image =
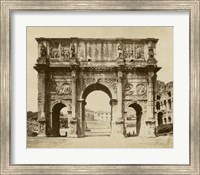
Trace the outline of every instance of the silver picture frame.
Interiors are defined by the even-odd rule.
[[[159,1],[155,0],[134,1],[132,0],[118,1],[110,0],[106,1],[102,0],[91,1],[81,0],[76,1],[60,0],[56,1],[34,0],[18,0],[14,1],[4,0],[0,0],[1,4],[1,30],[0,69],[0,112],[1,124],[0,128],[1,134],[0,138],[1,140],[0,154],[1,160],[1,170],[0,174],[79,174],[154,174],[187,174],[196,175],[200,173],[200,126],[199,120],[200,102],[200,89],[199,82],[200,74],[199,43],[200,39],[199,34],[199,17],[200,1],[198,0],[183,1],[171,0],[172,1],[164,0]],[[188,164],[161,165],[155,164],[125,164],[113,165],[100,164],[96,165],[92,164],[82,165],[84,164],[66,165],[61,164],[57,165],[45,164],[46,165],[35,164],[12,164],[11,161],[12,154],[11,149],[11,106],[12,96],[11,94],[12,90],[11,81],[12,77],[11,54],[12,47],[11,46],[11,30],[13,30],[11,24],[11,15],[13,11],[19,11],[22,10],[26,11],[39,10],[51,11],[72,10],[94,10],[103,11],[108,10],[133,11],[137,10],[144,11],[150,10],[151,11],[189,11],[190,17],[189,25],[190,29],[189,37],[190,60],[189,85],[190,89],[189,104],[189,118],[190,122],[189,124],[190,132],[189,146],[190,148],[189,153],[190,163]]]

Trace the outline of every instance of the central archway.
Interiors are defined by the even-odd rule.
[[[99,83],[95,83],[93,84],[92,84],[87,87],[86,88],[83,92],[82,97],[82,99],[86,99],[86,98],[89,94],[90,93],[93,91],[98,90],[100,90],[106,93],[110,98],[111,99],[112,99],[112,95],[110,89],[109,91],[109,87],[108,89],[105,85]]]
[[[85,102],[83,108],[83,123],[85,123],[85,127],[84,130],[85,136],[107,136],[111,134],[111,130],[112,112],[112,107],[110,101],[112,99],[112,95],[110,90],[104,85],[99,83],[95,83],[90,85],[83,91],[82,98],[84,101]],[[103,105],[110,105],[110,109],[109,110],[105,110],[105,106],[104,106],[101,111],[100,108],[88,109],[86,107],[88,102],[86,103],[87,100],[90,96],[91,95],[95,96],[95,91],[96,92],[99,92],[96,95],[101,94],[102,96],[102,98],[107,96],[107,100],[104,101],[106,101],[109,99],[108,103],[102,104]],[[90,103],[95,103],[97,99],[90,101]],[[94,106],[96,105],[91,105]],[[89,120],[88,118],[89,115]]]

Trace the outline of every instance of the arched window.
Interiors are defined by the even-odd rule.
[[[164,100],[164,104],[166,107],[166,100]]]
[[[158,122],[158,126],[163,124],[163,113],[161,112],[159,112],[157,118]]]
[[[160,100],[160,96],[158,94],[156,98],[158,99],[156,100]]]
[[[156,109],[159,110],[160,110],[160,104],[157,100],[156,105]]]
[[[171,117],[168,117],[168,122],[171,123]]]
[[[140,131],[141,124],[142,112],[142,108],[139,104],[135,103],[132,104],[128,106],[134,109],[134,112],[136,116],[136,134],[134,131],[133,134],[135,134],[139,135]],[[132,120],[134,117],[135,116],[132,116]]]
[[[171,99],[168,100],[169,108],[171,111]]]
[[[168,119],[164,118],[164,123],[167,124],[167,120]]]

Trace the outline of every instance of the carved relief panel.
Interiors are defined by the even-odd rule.
[[[61,45],[61,58],[63,58],[63,61],[69,61],[70,55],[70,42],[64,41],[66,42],[62,42]]]
[[[117,44],[113,42],[103,42],[103,46],[102,44],[103,50],[103,60],[107,60],[109,61],[116,60],[118,51],[117,48]]]
[[[86,58],[86,47],[85,42],[81,42],[83,41],[79,42],[78,47],[78,57],[80,60],[81,61],[85,60]]]
[[[133,59],[134,57],[134,44],[133,44],[127,43],[129,44],[124,44],[124,57],[127,61]]]
[[[71,82],[70,76],[66,75],[65,76],[59,75],[52,75],[51,74],[50,79],[48,83],[48,90],[50,94],[52,99],[57,98],[67,99],[71,98],[72,93]]]
[[[125,99],[133,99],[131,98],[138,99],[142,99],[147,98],[147,83],[143,81],[144,82],[137,81],[139,82],[135,81],[129,81],[125,84],[124,89],[124,95]]]
[[[51,41],[49,47],[49,54],[50,58],[60,58],[60,42],[56,41]]]
[[[145,59],[145,53],[144,44],[134,43],[124,43],[123,46],[123,56],[126,61],[130,61],[134,59]]]
[[[144,59],[144,45],[142,44],[136,44],[135,47],[135,58],[138,59]]]
[[[71,94],[71,83],[68,81],[70,80],[62,82],[56,81],[58,82],[54,81],[56,82],[51,82],[49,85],[49,91],[53,94],[61,94],[59,95],[64,94]]]

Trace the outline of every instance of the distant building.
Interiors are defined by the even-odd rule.
[[[94,121],[94,114],[95,112],[89,109],[85,109],[85,116],[87,121]]]
[[[98,111],[94,113],[94,120],[99,121],[110,121],[111,119],[111,113],[106,111]]]
[[[89,121],[110,121],[111,119],[111,113],[107,111],[93,111],[89,109],[86,109],[85,112],[86,120]]]
[[[165,83],[161,81],[157,81],[156,83],[155,92],[155,106],[156,118],[156,122],[157,126],[164,124],[169,124],[173,123],[173,81],[169,82],[165,84]]]

